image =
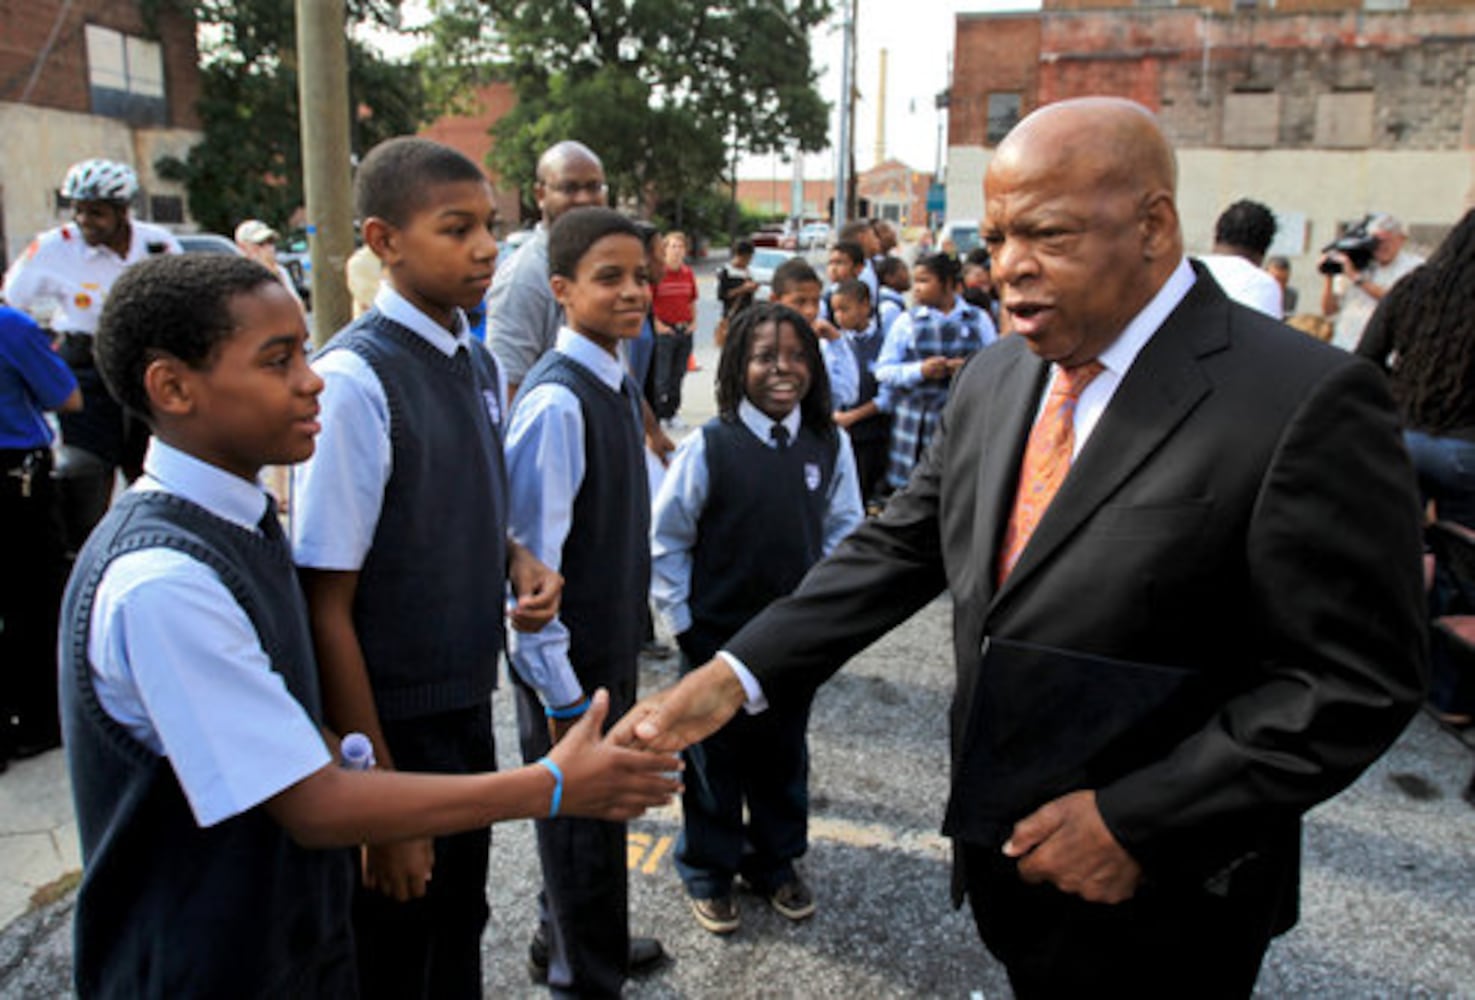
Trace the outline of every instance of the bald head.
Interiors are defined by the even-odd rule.
[[[1124,99],[1093,97],[1048,104],[1022,120],[999,145],[987,169],[985,234],[994,253],[993,275],[1017,328],[1041,356],[1068,366],[1090,360],[1107,347],[1162,286],[1182,258],[1182,241],[1175,201],[1176,167],[1173,153],[1151,114],[1144,107]]]
[[[597,155],[581,142],[569,140],[557,143],[542,154],[537,164],[535,192],[545,226],[550,226],[565,212],[574,207],[603,206],[606,202],[606,180],[602,163]]]

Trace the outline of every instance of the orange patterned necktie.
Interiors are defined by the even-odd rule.
[[[1075,367],[1058,369],[1044,411],[1031,431],[1023,459],[1017,493],[1001,549],[998,565],[998,582],[1001,586],[1014,567],[1069,470],[1074,448],[1074,418],[1079,396],[1104,367],[1094,360]]]

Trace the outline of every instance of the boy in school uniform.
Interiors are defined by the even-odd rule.
[[[539,632],[516,634],[508,656],[517,676],[519,719],[524,760],[542,756],[587,709],[587,694],[597,686],[608,687],[614,717],[634,703],[650,571],[648,536],[650,508],[639,405],[640,393],[619,362],[619,344],[638,335],[652,296],[642,232],[633,221],[608,208],[575,208],[559,217],[548,234],[550,285],[567,318],[554,347],[530,370],[514,405],[507,443],[512,536],[565,578],[558,617]],[[665,954],[655,939],[630,939],[625,824],[562,819],[536,824],[543,883],[539,929],[528,952],[530,974],[558,996],[618,996],[627,977],[659,967]]]
[[[821,352],[829,383],[832,404],[838,409],[855,405],[860,388],[860,374],[851,351],[846,347],[840,330],[823,313],[823,292],[819,276],[804,258],[795,257],[787,260],[776,269],[771,282],[771,300],[794,309],[807,321],[820,339]]]
[[[296,470],[292,524],[294,553],[307,595],[329,726],[368,735],[380,766],[455,774],[495,769],[490,700],[503,641],[507,582],[517,597],[511,617],[514,628],[538,628],[556,609],[559,578],[506,536],[507,492],[502,443],[505,387],[493,355],[470,336],[465,311],[479,304],[492,280],[496,254],[492,192],[479,168],[457,151],[426,140],[402,137],[379,144],[362,160],[356,180],[356,204],[364,238],[384,267],[373,309],[336,334],[313,363],[324,380],[322,432],[315,456]],[[369,847],[354,907],[361,980],[366,993],[395,997],[481,997],[481,938],[489,913],[485,896],[490,831],[483,829],[448,837]]]
[[[140,479],[113,505],[79,554],[64,602],[60,647],[63,720],[84,864],[75,917],[74,988],[87,997],[257,996],[353,997],[358,993],[348,908],[354,869],[347,846],[366,840],[400,840],[558,811],[622,817],[658,800],[671,758],[618,758],[596,738],[606,699],[582,732],[553,751],[548,762],[507,773],[452,778],[339,768],[326,740],[307,614],[274,504],[256,479],[263,465],[301,462],[313,449],[321,381],[307,365],[302,310],[269,271],[241,257],[193,255],[142,261],[114,285],[97,333],[96,362],[107,387],[155,432]]]

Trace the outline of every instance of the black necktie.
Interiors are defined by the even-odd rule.
[[[790,434],[787,428],[783,424],[775,423],[771,429],[770,435],[778,451],[782,452],[786,450],[790,441]]]
[[[287,544],[278,513],[278,507],[275,500],[271,495],[266,495],[267,505],[266,510],[257,525],[267,539],[285,548]]]

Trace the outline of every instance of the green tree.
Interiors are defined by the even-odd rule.
[[[205,228],[229,234],[240,219],[256,216],[281,229],[303,201],[294,0],[153,0],[157,3],[171,3],[190,12],[201,27],[202,95],[198,108],[205,137],[182,160],[168,156],[157,164],[162,175],[186,183],[192,216]],[[402,0],[348,0],[349,76],[353,149],[360,154],[383,138],[415,131],[427,112],[426,92],[418,65],[389,61],[359,39],[353,29],[372,24],[394,29]]]
[[[576,137],[600,153],[614,194],[669,201],[708,191],[734,168],[738,154],[780,151],[795,145],[808,152],[825,148],[829,107],[818,93],[807,33],[830,13],[830,0],[568,0],[532,3],[521,0],[442,0],[436,11],[465,28],[461,43],[496,61],[501,75],[514,85],[517,107],[495,125],[491,167],[529,195],[538,154],[555,141]]]

